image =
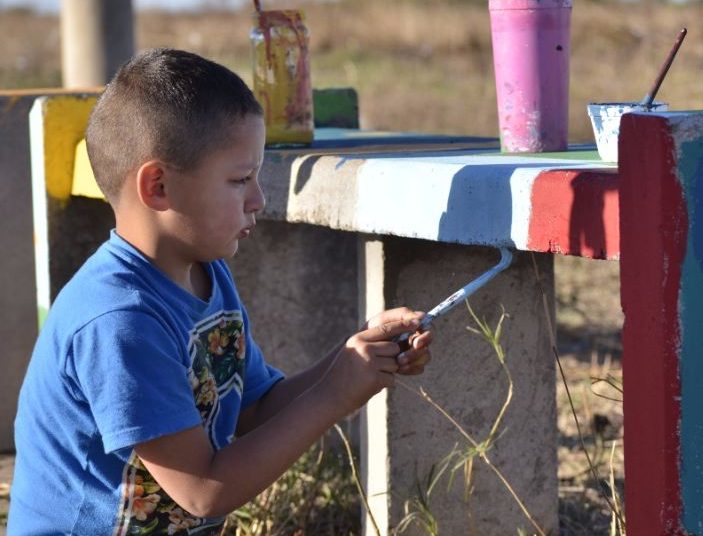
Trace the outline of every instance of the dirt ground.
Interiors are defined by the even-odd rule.
[[[558,453],[559,465],[561,534],[571,536],[611,535],[611,507],[623,509],[624,487],[622,424],[623,420],[621,382],[621,346],[620,335],[623,320],[619,295],[619,263],[611,261],[593,261],[579,258],[557,256],[556,264],[558,344],[561,362],[566,382],[557,374],[557,403],[559,436]],[[569,394],[578,419],[582,440],[569,401]],[[595,471],[591,470],[584,451],[585,446]]]

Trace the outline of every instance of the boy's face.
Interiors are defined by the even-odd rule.
[[[258,176],[263,160],[265,137],[265,125],[262,117],[250,114],[236,123],[230,131],[229,142],[224,147],[206,155],[194,169],[186,171],[176,171],[174,180],[169,181],[168,192],[171,209],[167,217],[170,231],[177,244],[178,254],[187,262],[203,262],[233,256],[238,248],[239,240],[248,236],[255,224],[255,214],[263,209],[265,200],[258,181]]]

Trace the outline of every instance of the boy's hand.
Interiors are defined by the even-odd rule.
[[[324,396],[336,401],[335,403],[346,415],[356,410],[364,404],[374,395],[384,388],[393,386],[395,373],[400,369],[396,359],[400,350],[398,344],[392,340],[401,334],[414,331],[420,323],[416,318],[408,320],[396,320],[379,324],[364,330],[350,337],[336,355],[333,362],[317,387],[325,392]]]
[[[405,375],[417,375],[422,373],[426,364],[430,361],[431,355],[429,347],[433,339],[433,333],[429,330],[424,332],[416,332],[411,335],[408,341],[410,345],[406,348],[402,348],[397,358],[397,362],[399,366],[397,373]],[[371,318],[364,327],[368,329],[382,325],[386,323],[400,320],[405,321],[415,319],[419,321],[424,317],[424,312],[413,311],[405,307],[385,311]]]

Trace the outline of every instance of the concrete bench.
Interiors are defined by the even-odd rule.
[[[690,326],[700,324],[701,313],[687,296],[700,295],[700,223],[694,217],[702,195],[693,185],[701,182],[701,113],[629,116],[624,123],[620,170],[602,164],[588,147],[551,155],[500,155],[495,140],[460,137],[403,135],[334,129],[318,129],[314,146],[301,149],[268,149],[261,180],[269,200],[254,240],[245,241],[231,265],[265,352],[274,364],[289,372],[303,366],[355,329],[358,322],[385,307],[403,304],[426,310],[497,261],[496,245],[515,248],[515,264],[471,299],[474,310],[494,325],[502,306],[512,315],[502,340],[514,382],[514,398],[504,421],[505,432],[489,452],[545,531],[557,533],[555,378],[549,328],[531,258],[533,254],[549,304],[553,308],[553,252],[621,260],[623,303],[626,311],[624,368],[628,527],[636,534],[647,533],[657,515],[663,527],[696,527],[702,502],[698,493],[701,471],[696,461],[702,417],[693,388],[678,370],[690,371],[694,386],[698,372],[693,354],[701,349]],[[415,483],[460,440],[454,429],[427,404],[405,389],[397,388],[373,398],[361,415],[362,465],[373,512],[384,534],[402,517],[403,501],[415,493]],[[458,311],[436,324],[437,341],[433,363],[425,375],[410,383],[422,386],[479,439],[487,432],[503,399],[506,388],[491,349],[465,331],[469,318]],[[53,262],[78,261],[107,236],[111,224],[109,208],[102,200],[73,195],[56,199],[39,167],[35,170],[35,219],[44,219],[46,256],[37,255],[37,273],[47,275],[45,293],[49,301],[74,268]],[[478,463],[470,507],[463,502],[460,479],[451,490],[437,489],[433,509],[447,535],[466,533],[470,508],[472,527],[481,534],[508,534],[531,527],[495,476]],[[36,129],[42,130],[53,98],[43,98],[35,106]],[[48,159],[33,153],[46,178]],[[640,225],[644,206],[648,207],[647,225]],[[646,144],[638,133],[650,128]],[[667,316],[651,315],[666,306]],[[649,261],[660,269],[643,270]],[[66,153],[75,155],[76,139]],[[657,204],[671,197],[677,203]]]

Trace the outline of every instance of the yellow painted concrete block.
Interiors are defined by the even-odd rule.
[[[71,194],[75,196],[81,196],[99,199],[104,199],[104,196],[96,182],[92,168],[89,161],[85,139],[83,139],[76,145],[73,172],[72,189]]]
[[[47,192],[51,197],[62,200],[66,200],[71,196],[74,176],[74,164],[76,153],[76,147],[83,138],[89,115],[98,97],[92,96],[76,96],[62,95],[45,98],[43,113],[43,132],[45,180]]]

